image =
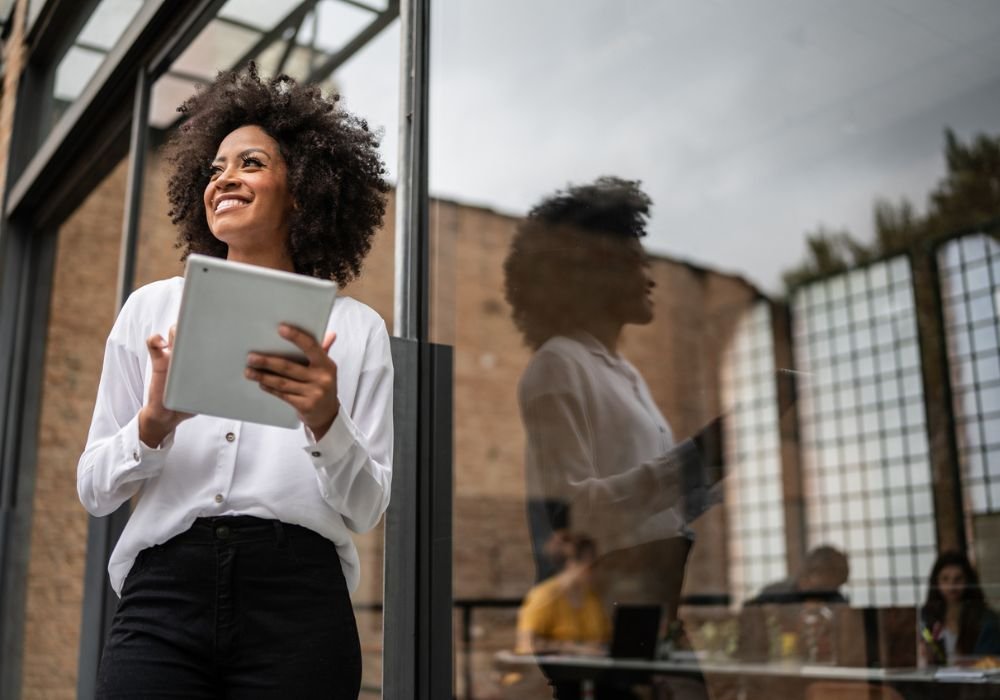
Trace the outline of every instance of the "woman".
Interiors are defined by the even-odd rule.
[[[539,580],[554,568],[550,543],[564,528],[593,539],[600,556],[593,562],[593,586],[606,603],[636,603],[661,605],[674,637],[682,630],[677,615],[686,562],[694,536],[689,524],[707,509],[721,461],[718,420],[690,440],[677,441],[640,372],[619,353],[625,327],[653,322],[653,281],[641,242],[652,202],[636,181],[604,176],[594,181],[555,192],[533,207],[516,232],[505,265],[505,291],[515,322],[533,353],[518,386],[518,400],[526,438],[525,465],[529,527]],[[556,686],[557,698],[574,697]],[[693,696],[705,696],[699,685]]]
[[[108,563],[112,586],[121,597],[99,670],[98,697],[356,698],[360,687],[360,647],[349,595],[360,579],[358,555],[350,534],[373,528],[388,504],[391,471],[392,431],[392,370],[386,326],[372,309],[346,296],[337,298],[323,340],[286,325],[275,331],[299,347],[310,361],[304,366],[275,356],[249,355],[245,377],[292,406],[302,421],[301,429],[291,430],[170,411],[161,403],[183,282],[175,277],[138,288],[126,302],[110,334],[88,443],[78,465],[78,491],[84,506],[95,516],[107,515],[132,498],[135,509]],[[263,81],[252,64],[246,71],[225,73],[180,108],[187,118],[167,148],[173,170],[168,192],[183,254],[200,253],[346,283],[356,276],[384,214],[386,186],[375,134],[313,87],[301,86],[285,76]]]
[[[708,450],[708,430],[689,441],[677,442],[640,372],[618,352],[626,325],[647,325],[653,320],[653,283],[642,243],[651,201],[635,181],[604,176],[589,184],[568,187],[539,202],[518,229],[505,262],[506,297],[512,308],[514,321],[534,353],[518,385],[518,399],[526,434],[526,468],[529,522],[540,580],[552,567],[545,554],[547,542],[565,528],[593,537],[601,554],[595,568],[595,579],[608,601],[664,604],[668,618],[675,621],[684,568],[693,535],[687,524],[705,510],[705,466],[719,464],[718,450]]]
[[[922,657],[925,662],[935,665],[954,664],[963,657],[969,657],[1000,654],[1000,622],[996,613],[989,608],[985,601],[977,573],[965,555],[959,552],[946,552],[939,555],[931,571],[927,599],[921,611],[921,625],[920,636]]]

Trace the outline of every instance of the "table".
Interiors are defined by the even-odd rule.
[[[767,681],[780,680],[785,694],[789,688],[801,688],[802,697],[809,684],[818,681],[847,681],[878,686],[888,686],[898,691],[904,698],[1000,699],[1000,674],[959,674],[952,669],[939,671],[932,668],[894,669],[801,664],[794,662],[747,662],[717,659],[698,659],[693,654],[679,655],[667,660],[616,659],[605,657],[562,655],[530,655],[501,651],[494,656],[498,668],[511,671],[531,667],[541,668],[549,678],[556,680],[599,682],[612,679],[637,684],[648,684],[654,676],[674,676],[729,680],[739,691],[736,696],[747,696],[746,687],[764,688],[759,693],[762,697],[768,694]],[[771,700],[800,697],[796,695],[771,695]]]

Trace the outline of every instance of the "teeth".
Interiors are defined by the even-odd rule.
[[[221,201],[216,205],[215,210],[216,213],[230,209],[240,207],[247,206],[248,202],[237,199],[226,199]]]

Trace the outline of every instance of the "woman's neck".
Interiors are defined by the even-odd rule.
[[[944,624],[948,628],[954,631],[957,630],[960,624],[962,606],[962,602],[952,602],[947,604],[945,614]]]
[[[623,327],[622,323],[614,321],[592,320],[582,328],[603,345],[612,356],[617,356],[619,343]]]
[[[227,260],[237,262],[284,271],[294,272],[295,268],[291,257],[287,250],[277,250],[273,249],[252,251],[242,251],[229,248],[227,255]]]

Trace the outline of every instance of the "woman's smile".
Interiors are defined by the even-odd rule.
[[[204,205],[208,226],[213,235],[228,246],[228,259],[287,269],[293,269],[288,254],[289,222],[294,206],[287,184],[287,167],[277,142],[260,126],[248,125],[234,130],[224,138],[210,167],[210,178],[204,192]]]
[[[234,209],[246,207],[250,204],[250,201],[243,198],[232,195],[223,195],[216,198],[214,210],[216,214],[220,214],[222,212]]]

